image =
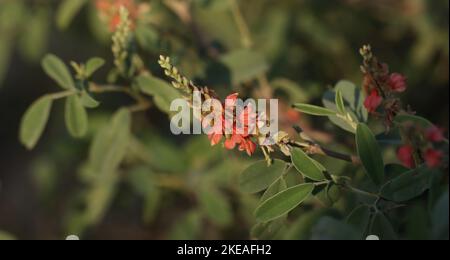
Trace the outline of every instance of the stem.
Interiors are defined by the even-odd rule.
[[[358,165],[361,163],[359,158],[357,156],[344,154],[331,150],[324,148],[317,144],[308,143],[294,142],[290,142],[289,145],[300,148],[305,149],[308,153],[313,154],[317,154],[330,157],[348,162],[352,163],[353,164]]]
[[[231,5],[231,11],[241,36],[242,45],[246,48],[251,48],[253,44],[252,39],[249,28],[244,18],[242,13],[236,0],[229,0]]]
[[[376,194],[369,192],[358,189],[351,186],[347,184],[343,187],[345,188],[356,194],[363,195],[363,196],[372,197],[377,199],[377,202],[380,198],[380,196]]]
[[[77,90],[68,90],[66,91],[60,92],[52,94],[49,94],[46,96],[54,100],[64,98],[72,95],[77,94]]]
[[[131,111],[134,112],[142,111],[146,110],[151,107],[151,105],[150,101],[143,96],[138,93],[133,92],[130,88],[122,87],[124,86],[108,85],[102,85],[90,84],[89,89],[90,92],[95,93],[108,93],[113,92],[124,93],[126,94],[137,101],[137,104],[130,107]]]

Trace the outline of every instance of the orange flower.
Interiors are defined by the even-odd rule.
[[[232,122],[228,122],[232,127],[232,133],[226,139],[224,143],[224,147],[229,150],[231,150],[238,146],[239,151],[245,151],[250,156],[255,152],[256,148],[256,144],[251,140],[251,136],[249,132],[250,120],[255,120],[256,123],[256,113],[251,106],[246,106],[240,115],[239,114],[235,120],[233,117]],[[223,104],[224,108],[224,113],[221,117],[221,124],[216,124],[213,126],[212,133],[208,135],[212,146],[217,145],[225,135],[225,129],[226,125],[225,120],[230,120],[229,118],[225,119],[225,114],[233,115],[234,117],[235,108],[237,101],[238,95],[239,94],[235,93],[228,96],[226,100],[225,104]]]
[[[128,10],[130,18],[133,24],[137,18],[138,14],[138,8],[134,1],[135,0],[96,0],[96,7],[99,13],[100,18],[105,21],[109,24],[109,29],[111,32],[115,31],[117,27],[120,23],[120,8],[123,7]]]

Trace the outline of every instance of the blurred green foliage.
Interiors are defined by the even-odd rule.
[[[41,147],[30,155],[18,146],[16,139],[20,116],[30,101],[45,93],[54,83],[44,77],[38,63],[48,50],[75,62],[96,55],[112,61],[110,36],[107,25],[99,20],[93,1],[52,1],[0,0],[0,112],[2,122],[0,172],[0,231],[0,239],[21,238],[63,238],[70,234],[79,234],[81,238],[142,239],[361,239],[359,228],[368,225],[367,208],[361,208],[345,219],[359,203],[353,195],[329,197],[327,192],[309,198],[282,221],[255,224],[254,212],[261,199],[245,192],[263,191],[250,179],[244,183],[238,178],[241,172],[263,155],[251,158],[211,146],[205,136],[187,138],[170,136],[168,117],[156,109],[132,116],[117,107],[132,102],[120,96],[94,97],[103,105],[89,114],[89,129],[85,137],[77,141],[71,140],[61,124],[64,104],[55,104],[55,120],[51,120]],[[369,42],[383,60],[389,61],[392,70],[408,75],[409,89],[403,100],[436,124],[448,128],[448,30],[449,2],[444,0],[431,1],[419,0],[388,1],[350,0],[323,1],[305,0],[255,0],[237,1],[247,22],[252,41],[243,37],[242,29],[233,16],[233,0],[191,0],[189,20],[164,0],[149,0],[150,11],[136,25],[137,47],[146,66],[162,77],[157,61],[159,54],[168,54],[187,76],[213,88],[223,97],[234,90],[250,97],[254,78],[266,72],[274,92],[288,104],[308,102],[319,104],[322,98],[326,108],[333,109],[336,93],[328,88],[345,78],[357,84],[361,82],[359,47]],[[387,216],[379,212],[370,221],[371,231],[382,230],[383,238],[424,239],[448,239],[448,176],[428,172],[431,190],[413,201],[413,206],[399,209]],[[355,180],[363,180],[364,173],[353,166],[329,158],[314,157],[327,168],[332,168],[335,175],[349,175]],[[353,144],[347,134],[323,120],[313,123],[303,116],[302,121],[307,126],[334,133],[332,137],[344,144]],[[289,174],[272,185],[267,193],[286,187],[294,187],[304,181],[300,175]],[[159,110],[167,111],[167,100],[155,101]],[[159,91],[149,84],[140,88],[149,94]],[[384,155],[386,163],[396,161],[387,150]],[[331,120],[345,130],[349,130],[345,124],[330,116]],[[94,79],[108,76],[104,67]],[[27,100],[18,103],[7,101],[13,98]],[[386,218],[394,219],[395,232]],[[362,111],[354,117],[368,119]],[[109,69],[114,65],[108,62],[105,67]],[[248,44],[252,46],[251,50],[242,47]],[[341,152],[348,148],[336,147]],[[340,84],[352,84],[342,80]]]

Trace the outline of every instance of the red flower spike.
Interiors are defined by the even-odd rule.
[[[435,126],[428,128],[425,133],[425,136],[428,141],[437,143],[438,142],[442,142],[444,139],[443,131],[442,129]]]
[[[391,90],[395,92],[399,92],[400,93],[405,91],[407,87],[406,81],[406,77],[405,77],[401,74],[397,73],[393,73],[389,76],[389,80],[388,83]]]
[[[376,89],[373,89],[368,97],[366,97],[364,104],[365,108],[370,112],[368,113],[374,113],[378,107],[379,107],[383,100]]]
[[[413,155],[414,149],[412,146],[408,145],[404,145],[398,149],[397,154],[398,159],[400,160],[405,167],[412,168],[415,166]]]
[[[441,151],[435,150],[431,148],[428,148],[424,155],[425,161],[428,167],[432,168],[436,168],[437,167],[441,164],[442,160],[443,154]]]

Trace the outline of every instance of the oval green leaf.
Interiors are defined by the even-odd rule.
[[[292,106],[299,111],[304,113],[306,114],[318,116],[331,116],[336,115],[336,112],[332,110],[326,108],[308,104],[297,103]]]
[[[173,100],[177,99],[182,98],[181,94],[172,86],[166,82],[160,79],[150,76],[146,75],[144,76],[140,76],[136,81],[138,86],[143,93],[153,96],[156,105],[160,110],[165,112],[170,113],[170,106]]]
[[[375,184],[379,185],[383,183],[384,179],[384,164],[380,148],[376,140],[374,135],[367,125],[360,123],[357,128],[356,135],[356,142],[358,154],[366,172],[370,178]]]
[[[51,78],[57,82],[59,86],[65,89],[74,89],[75,87],[73,79],[67,67],[61,59],[60,59],[56,56],[52,54],[48,54],[43,58],[42,62],[42,66],[44,70]]]
[[[47,123],[49,116],[51,108],[53,102],[51,98],[44,96],[33,103],[28,109],[24,115],[22,119],[20,129],[19,138],[22,144],[28,149],[33,149],[37,143],[43,132]]]
[[[242,174],[240,175],[239,180],[240,189],[246,193],[254,193],[259,192],[267,188],[279,178],[283,173],[286,167],[286,163],[277,159],[273,161],[272,165],[268,167],[266,161],[260,161],[253,164],[244,170]]]
[[[403,173],[399,176],[387,183],[382,187],[381,192],[382,197],[396,202],[405,202],[419,196],[429,189],[430,185],[430,181],[433,175],[432,170],[425,167],[421,167]]]
[[[96,57],[89,59],[86,64],[85,71],[87,77],[89,77],[100,68],[105,64],[105,61],[101,58]]]
[[[87,133],[88,127],[88,116],[80,98],[76,95],[72,95],[66,99],[65,114],[65,118],[66,126],[70,134],[74,137],[78,138],[82,137]]]
[[[292,162],[297,170],[304,176],[312,180],[317,181],[321,181],[326,179],[321,169],[323,169],[319,163],[315,161],[306,154],[302,149],[298,148],[294,148],[291,152],[291,158]]]
[[[64,0],[66,1],[62,1],[58,8],[56,18],[56,22],[59,29],[66,29],[75,16],[87,2],[87,0]]]
[[[263,203],[255,210],[255,214],[257,221],[262,222],[267,222],[275,219],[280,217],[289,212],[299,205],[310,196],[314,188],[314,184],[307,183],[309,184],[301,184],[287,189],[279,193],[268,199]]]
[[[96,100],[86,91],[82,91],[81,96],[81,101],[84,107],[89,108],[94,108],[98,107],[100,103]]]

